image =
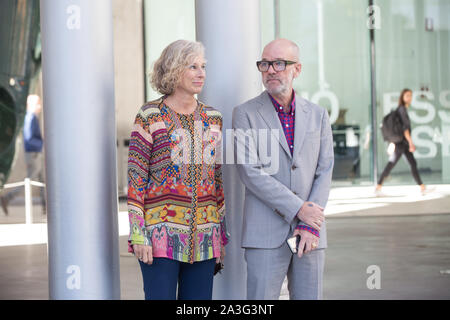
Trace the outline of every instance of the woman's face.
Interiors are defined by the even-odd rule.
[[[403,99],[405,106],[409,106],[411,104],[412,98],[412,93],[411,91],[407,91],[405,94],[404,92]]]
[[[195,58],[193,62],[189,65],[182,74],[180,78],[179,82],[175,90],[182,90],[192,95],[200,93],[203,87],[206,75],[205,66],[206,68],[206,62],[203,56],[204,55],[200,55]]]

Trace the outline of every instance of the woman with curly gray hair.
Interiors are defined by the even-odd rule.
[[[222,265],[229,236],[226,231],[225,216],[225,206],[220,159],[222,120],[220,112],[198,101],[195,95],[201,92],[205,81],[205,67],[204,48],[201,43],[183,40],[178,40],[166,47],[154,65],[151,80],[152,87],[164,96],[141,107],[136,117],[130,140],[128,167],[128,207],[130,226],[129,249],[138,259],[142,272],[146,299],[175,299],[186,300],[198,299],[207,300],[212,298],[213,277],[216,267]]]

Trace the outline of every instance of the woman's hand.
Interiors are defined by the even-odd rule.
[[[134,253],[137,258],[144,263],[150,265],[153,263],[152,246],[147,245],[143,245],[135,244],[133,246]]]
[[[411,152],[411,153],[415,151],[416,149],[416,148],[413,142],[411,137],[410,132],[409,130],[405,130],[404,132],[404,136],[406,139],[409,145],[409,152]]]
[[[225,248],[225,247],[223,244],[221,247],[221,256],[216,258],[216,263],[222,262],[223,264],[225,256],[226,255]]]

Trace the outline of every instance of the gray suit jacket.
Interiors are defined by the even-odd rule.
[[[235,132],[234,147],[235,159],[240,177],[245,186],[245,195],[242,240],[241,247],[246,248],[279,248],[292,233],[295,227],[302,222],[295,216],[305,201],[311,201],[325,208],[328,199],[334,161],[333,138],[327,110],[296,95],[295,124],[293,156],[292,157],[278,116],[267,92],[265,90],[262,94],[234,108],[232,121]],[[319,248],[327,248],[326,223],[323,223],[320,233]]]

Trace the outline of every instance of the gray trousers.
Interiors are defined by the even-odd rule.
[[[26,152],[24,153],[27,172],[27,177],[34,181],[44,182],[44,169],[43,152]],[[9,202],[16,197],[23,188],[24,187],[19,187],[9,192],[4,195]],[[45,206],[45,193],[44,188],[39,187],[39,191],[42,205]]]
[[[273,249],[263,249],[245,248],[245,257],[247,264],[247,300],[278,300],[280,295],[282,284],[287,274],[289,295],[291,300],[318,300],[322,299],[322,288],[325,253],[325,249],[316,249],[300,258],[296,255],[292,254],[286,243],[279,248]]]
[[[25,152],[25,161],[27,169],[27,177],[31,179],[36,181],[43,182],[44,180],[44,168],[43,153],[41,152]]]

